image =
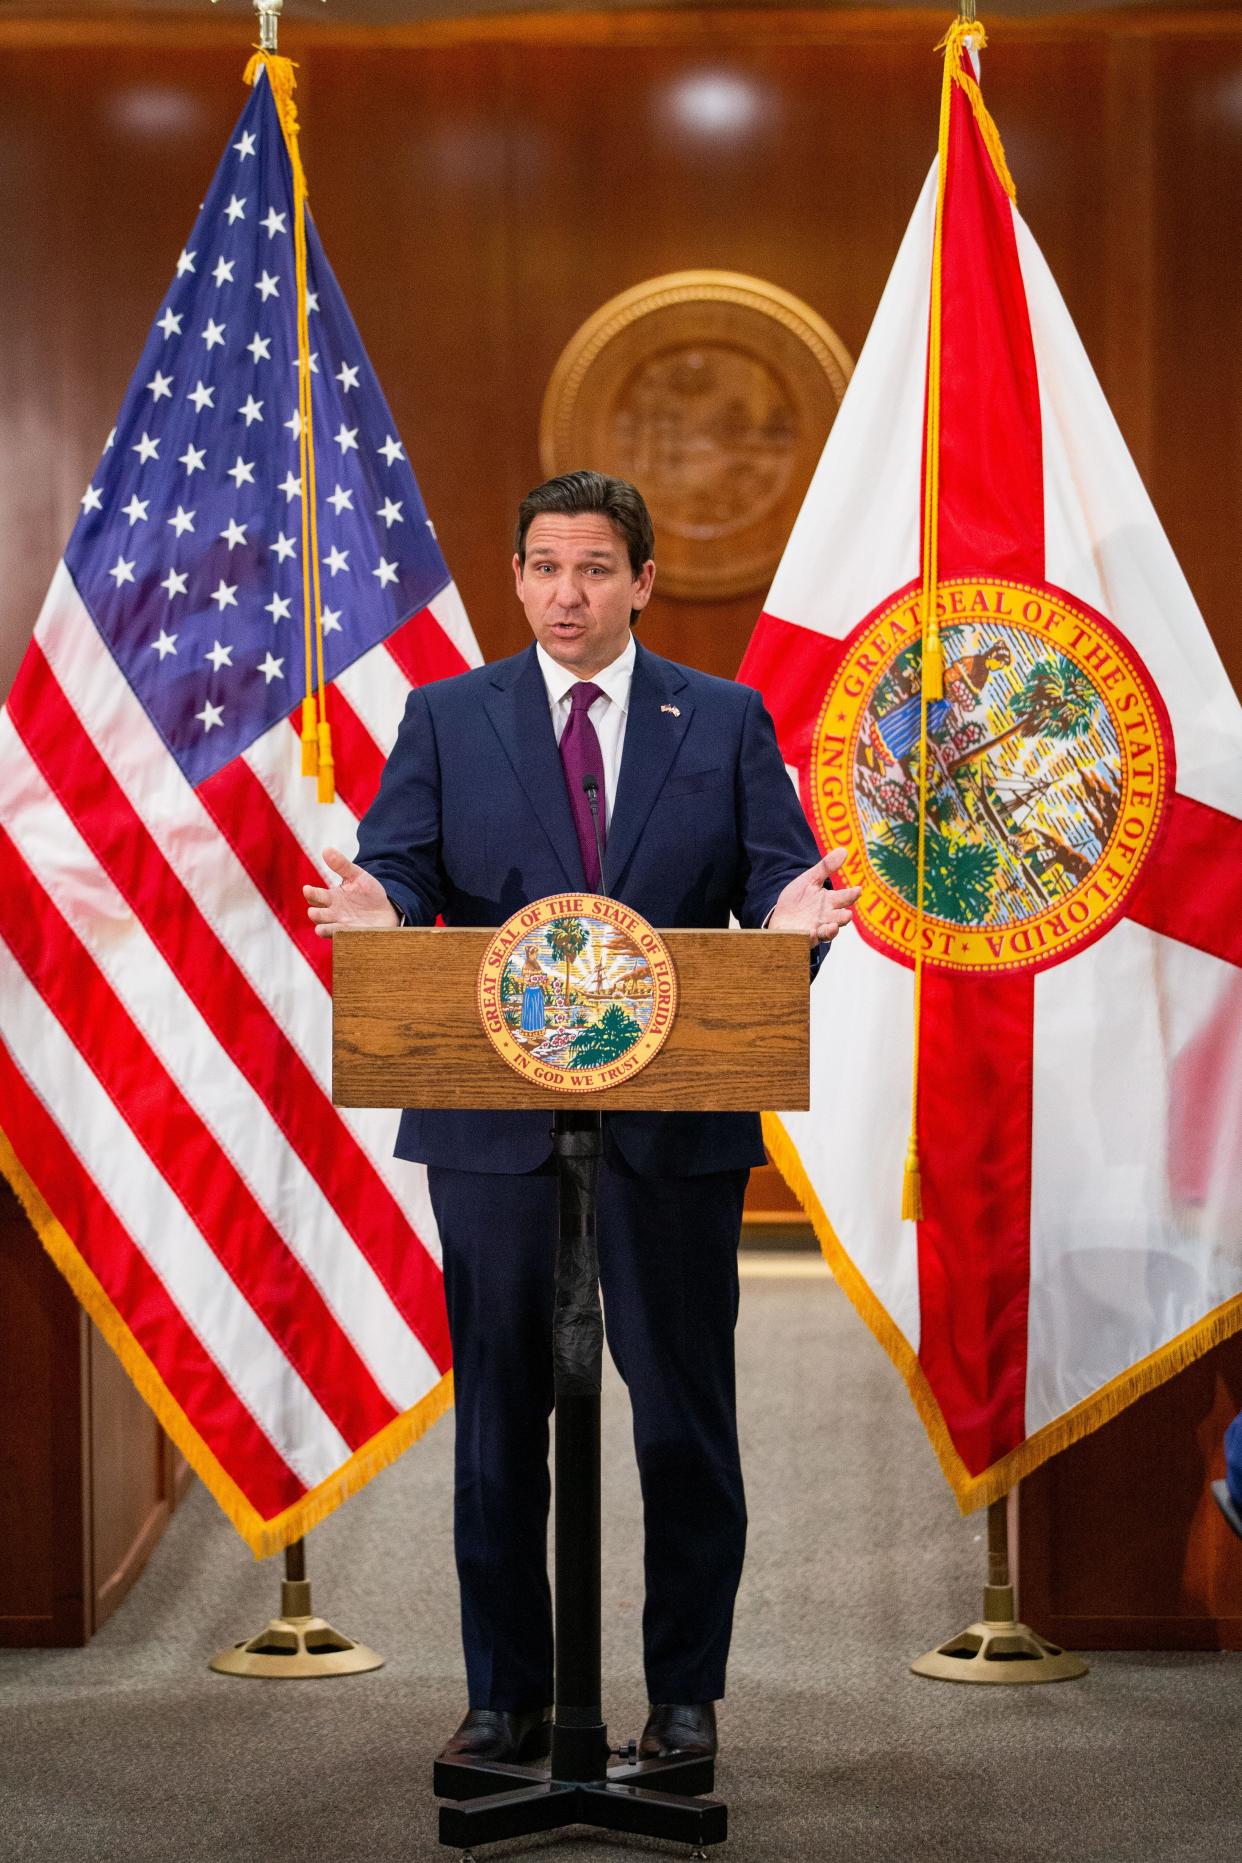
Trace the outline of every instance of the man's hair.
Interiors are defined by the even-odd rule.
[[[524,565],[527,530],[535,517],[542,514],[571,516],[598,513],[609,519],[624,538],[633,575],[637,578],[646,562],[654,556],[654,534],[651,518],[642,496],[632,483],[591,470],[579,470],[554,477],[534,488],[523,500],[519,508],[514,544],[519,561]]]

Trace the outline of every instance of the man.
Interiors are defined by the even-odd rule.
[[[651,594],[655,569],[650,515],[634,486],[581,471],[542,484],[520,506],[512,571],[535,642],[519,656],[413,691],[376,800],[360,826],[358,864],[325,850],[339,887],[304,889],[319,934],[350,926],[445,923],[497,926],[530,901],[570,888],[602,889],[595,829],[581,783],[587,769],[597,778],[604,889],[660,927],[772,926],[824,944],[847,922],[857,891],[827,884],[845,856],[838,849],[820,861],[758,694],[661,659],[637,645],[632,630]],[[639,1750],[646,1757],[716,1751],[714,1703],[721,1697],[746,1525],[735,1421],[733,1343],[738,1294],[736,1255],[747,1172],[765,1158],[756,1114],[607,1115],[597,1211],[608,1346],[630,1393],[645,1520],[644,1655],[651,1711]],[[556,1182],[546,1113],[411,1111],[402,1115],[397,1154],[426,1163],[443,1252],[457,1407],[455,1532],[470,1709],[444,1753],[514,1762],[546,1756],[550,1737],[552,1635],[546,1547]]]

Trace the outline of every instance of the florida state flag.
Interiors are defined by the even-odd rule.
[[[867,342],[739,674],[763,691],[821,844],[848,849],[844,878],[863,887],[855,931],[836,945],[824,987],[813,992],[813,1109],[768,1120],[768,1148],[809,1211],[837,1276],[904,1376],[963,1511],[981,1505],[1242,1323],[1242,711],[1044,260],[1017,211],[1001,145],[977,86],[981,27],[957,25],[947,37],[939,154],[913,215]]]

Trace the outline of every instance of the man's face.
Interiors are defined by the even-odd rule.
[[[538,514],[527,529],[524,564],[515,554],[513,563],[517,593],[537,640],[554,660],[584,680],[610,664],[624,649],[629,632],[631,610],[642,610],[649,600],[656,565],[650,559],[636,578],[631,568],[625,541],[610,519],[596,512],[574,515]]]

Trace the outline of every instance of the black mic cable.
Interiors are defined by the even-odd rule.
[[[605,894],[604,881],[604,856],[598,807],[598,781],[594,774],[588,771],[582,776],[582,786],[587,798],[592,817],[600,878],[599,887],[601,894]]]

